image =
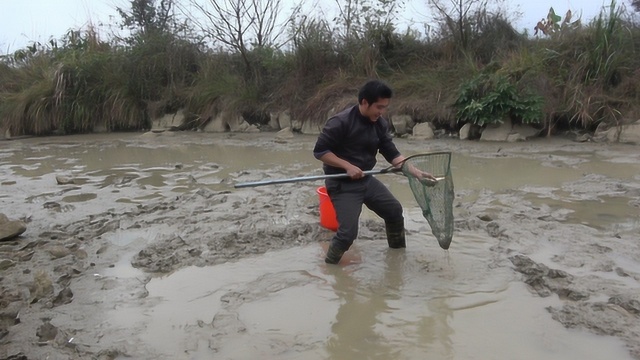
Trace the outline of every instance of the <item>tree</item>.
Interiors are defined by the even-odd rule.
[[[125,10],[118,7],[117,10],[123,20],[123,27],[126,27],[133,32],[133,35],[139,39],[143,39],[158,33],[170,31],[171,27],[171,21],[174,19],[172,9],[174,4],[174,0],[160,0],[160,4],[156,7],[156,0],[130,0],[130,10]]]
[[[485,9],[489,0],[450,0],[448,5],[442,0],[428,0],[428,4],[436,13],[435,18],[441,25],[460,45],[463,50],[467,50],[469,45],[470,33],[472,25],[470,19],[470,13],[478,9]]]
[[[383,28],[393,26],[393,21],[396,20],[397,13],[403,5],[402,0],[335,0],[338,11],[338,16],[334,19],[339,25],[337,32],[343,40],[356,39],[362,39],[369,28],[376,27]]]
[[[194,81],[198,68],[198,60],[200,53],[197,40],[189,30],[187,24],[179,21],[174,9],[179,0],[130,0],[130,9],[116,8],[122,18],[121,26],[128,29],[130,34],[122,40],[130,46],[124,48],[121,54],[125,64],[123,68],[127,75],[130,92],[149,105],[149,112],[156,116],[156,107],[160,111],[172,111],[181,106],[180,89]]]
[[[280,48],[289,39],[283,39],[287,26],[292,20],[293,15],[282,17],[282,0],[209,0],[206,5],[201,5],[199,1],[192,0],[191,4],[201,16],[192,16],[191,19],[207,37],[220,47],[240,54],[245,67],[247,76],[254,72],[251,57],[251,51],[255,49],[270,48]],[[300,4],[292,10],[292,15],[300,10]]]
[[[483,25],[483,21],[487,19],[488,9],[493,5],[497,8],[504,1],[500,0],[449,0],[448,3],[443,0],[427,0],[427,4],[430,6],[434,13],[434,18],[440,25],[441,36],[445,38],[450,37],[454,40],[461,50],[466,52],[469,48],[473,37],[480,33]]]
[[[631,4],[635,10],[636,12],[640,12],[640,0],[632,0]]]
[[[397,18],[397,13],[403,5],[403,0],[335,0],[338,10],[337,15],[333,20],[337,25],[334,29],[339,46],[350,59],[356,71],[363,71],[366,76],[370,77],[379,76],[377,70],[379,63],[385,61],[385,56],[393,46],[396,36],[394,22]]]

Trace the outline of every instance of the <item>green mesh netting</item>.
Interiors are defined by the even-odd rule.
[[[451,152],[438,152],[433,153],[411,156],[404,163],[402,169],[403,174],[409,179],[409,184],[415,198],[423,212],[423,215],[428,222],[441,248],[448,249],[452,240],[454,224],[453,211],[454,189],[453,181],[450,167],[451,157]],[[411,165],[421,171],[430,173],[438,179],[436,183],[429,181],[416,178],[409,170]]]

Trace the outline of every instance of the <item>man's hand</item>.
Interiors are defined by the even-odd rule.
[[[327,165],[344,169],[349,177],[354,180],[361,179],[365,175],[363,171],[358,167],[350,163],[349,162],[338,157],[332,152],[329,152],[320,157],[320,160]]]
[[[364,173],[359,167],[349,164],[351,165],[345,168],[347,174],[351,179],[355,180],[364,177]]]
[[[428,186],[435,186],[438,181],[436,177],[429,173],[420,170],[414,166],[409,163],[407,169],[409,173],[420,181],[423,185]],[[401,155],[392,160],[392,165],[397,169],[401,169],[406,159],[408,159]]]
[[[434,186],[436,185],[438,181],[436,177],[435,177],[431,174],[427,172],[422,171],[412,166],[409,167],[409,172],[423,184],[423,185],[428,186]]]

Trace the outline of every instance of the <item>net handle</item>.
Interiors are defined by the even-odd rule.
[[[254,182],[240,183],[235,184],[234,188],[256,187],[259,186],[308,181],[323,180],[333,178],[346,178],[349,176],[345,173],[339,173],[341,174],[336,174],[312,176],[296,177],[297,178],[278,179],[266,180]],[[392,173],[400,173],[402,168],[392,165],[380,170],[374,170],[364,171],[364,175],[372,175]],[[430,155],[448,153],[446,152],[434,152],[430,153],[425,153],[417,154],[407,157],[399,164],[397,166],[404,166],[405,162],[413,158]],[[445,178],[437,178],[438,181]]]

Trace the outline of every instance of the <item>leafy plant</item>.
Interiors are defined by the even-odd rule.
[[[548,13],[547,18],[542,20],[538,22],[534,29],[535,30],[534,35],[538,35],[539,32],[547,36],[556,36],[565,32],[581,28],[581,23],[580,19],[572,22],[572,14],[571,10],[568,10],[565,16],[564,20],[562,20],[562,17],[556,14],[552,6]]]
[[[482,73],[473,79],[463,84],[459,92],[459,96],[454,104],[457,110],[458,121],[478,125],[502,123],[506,116],[522,123],[539,123],[542,118],[542,100],[539,96],[531,95],[521,95],[514,84],[504,75]]]

